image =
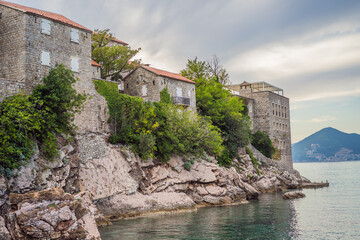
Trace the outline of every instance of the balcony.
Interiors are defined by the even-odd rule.
[[[173,97],[173,104],[181,105],[190,106],[190,98],[177,97]]]

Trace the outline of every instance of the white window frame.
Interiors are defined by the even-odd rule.
[[[252,103],[249,103],[248,106],[248,112],[251,113],[253,112],[253,108]]]
[[[79,30],[71,28],[70,31],[71,42],[78,43],[79,43],[79,39],[80,33],[79,35]]]
[[[142,85],[142,90],[141,88],[142,96],[147,96],[148,94],[147,85]]]
[[[176,90],[176,96],[178,97],[182,97],[183,96],[183,92],[181,87],[177,87]]]
[[[42,19],[41,22],[41,33],[42,33],[46,35],[51,35],[51,21],[50,21],[46,19]]]
[[[41,65],[48,66],[50,66],[51,60],[50,52],[42,50],[41,53]]]
[[[71,59],[71,70],[74,72],[79,72],[80,66],[79,58],[74,56],[73,56],[69,59]]]

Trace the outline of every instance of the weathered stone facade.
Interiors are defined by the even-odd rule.
[[[290,111],[289,98],[280,95],[271,91],[254,91],[250,88],[240,88],[240,85],[227,86],[230,89],[237,92],[241,96],[248,98],[249,115],[253,123],[253,131],[264,131],[268,133],[274,145],[279,151],[281,155],[281,161],[292,169],[293,164],[292,161],[291,142],[290,121]]]
[[[79,79],[75,85],[75,89],[80,93],[86,93],[88,96],[88,100],[85,105],[82,113],[77,115],[75,119],[75,123],[78,127],[78,133],[102,131],[108,131],[107,122],[107,105],[105,99],[96,92],[92,79],[94,75],[99,77],[99,73],[93,71],[94,68],[91,63],[91,31],[82,27],[72,26],[66,23],[38,15],[27,11],[17,7],[9,6],[0,2],[0,11],[1,15],[0,24],[0,100],[19,92],[30,93],[34,86],[40,83],[41,79],[48,74],[49,70],[54,67],[58,62],[64,64],[67,68],[72,69],[72,59],[76,59],[78,63],[78,70],[73,70],[75,77]],[[44,19],[50,22],[50,33],[46,34],[42,32],[42,22]],[[42,51],[48,52],[50,57],[50,64],[43,64],[41,59]],[[71,31],[78,31],[78,41],[71,40]],[[58,15],[51,13],[46,13],[48,14],[63,18],[68,21],[72,21]]]
[[[192,109],[196,109],[195,83],[188,82],[164,76],[155,73],[143,67],[138,67],[124,79],[124,93],[133,96],[138,96],[142,98],[146,101],[160,101],[160,92],[165,88],[167,88],[170,95],[173,97],[174,103],[179,104],[190,107]]]

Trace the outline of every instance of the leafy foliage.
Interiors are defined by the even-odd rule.
[[[117,91],[117,85],[113,83],[97,80],[94,82],[98,92],[106,98],[110,112],[110,121],[113,127],[114,133],[109,140],[112,143],[121,143],[131,145],[133,151],[143,158],[156,157],[166,162],[172,154],[199,156],[205,152],[217,156],[221,155],[223,150],[221,137],[218,131],[205,119],[192,112],[184,110],[173,105],[166,89],[161,93],[162,101],[157,103],[144,102],[141,98],[120,94]]]
[[[75,113],[79,111],[81,106],[86,99],[86,95],[77,94],[72,85],[75,81],[72,71],[65,68],[64,65],[57,65],[54,69],[50,70],[49,75],[42,80],[43,84],[36,86],[31,95],[19,94],[6,98],[0,105],[0,167],[2,173],[7,172],[20,167],[22,163],[26,163],[34,153],[35,143],[39,143],[41,152],[51,160],[57,153],[56,133],[62,133],[67,134],[71,133],[74,128],[72,122]]]
[[[275,149],[272,144],[271,140],[266,132],[257,131],[252,137],[252,141],[251,142],[254,147],[258,150],[265,156],[269,158],[272,158],[274,153],[275,153]]]
[[[126,45],[116,44],[112,42],[115,39],[109,29],[104,30],[96,30],[92,35],[92,59],[101,65],[101,78],[105,79],[109,77],[113,80],[118,80],[122,78],[121,73],[125,71],[134,69],[138,65],[140,64],[140,60],[135,60],[131,63],[128,61],[133,58],[141,49],[131,49],[131,47]]]
[[[258,175],[261,175],[262,173],[260,169],[259,168],[258,160],[254,157],[252,152],[250,148],[246,146],[245,148],[247,153],[250,157],[252,161],[254,167]],[[250,176],[251,179],[254,176]]]
[[[233,158],[237,156],[239,147],[245,147],[250,141],[251,134],[250,127],[251,122],[247,116],[243,116],[244,106],[241,99],[232,96],[229,90],[225,89],[223,84],[219,82],[219,77],[214,74],[213,71],[207,62],[198,60],[196,57],[194,60],[188,60],[186,68],[182,71],[182,75],[196,81],[196,101],[199,114],[200,114],[210,119],[213,125],[219,129],[222,135],[226,149],[218,160],[220,165],[229,166],[231,163]]]

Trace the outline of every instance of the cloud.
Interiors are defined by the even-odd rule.
[[[356,33],[343,36],[336,36],[324,40],[314,41],[310,43],[274,43],[259,47],[253,50],[240,54],[232,59],[229,65],[229,70],[244,75],[248,76],[259,81],[270,81],[274,79],[290,79],[295,76],[312,74],[332,70],[346,68],[359,65],[360,61],[360,33]]]
[[[315,123],[319,123],[333,121],[337,119],[337,118],[330,116],[321,116],[323,117],[315,118],[311,119],[310,121]]]

